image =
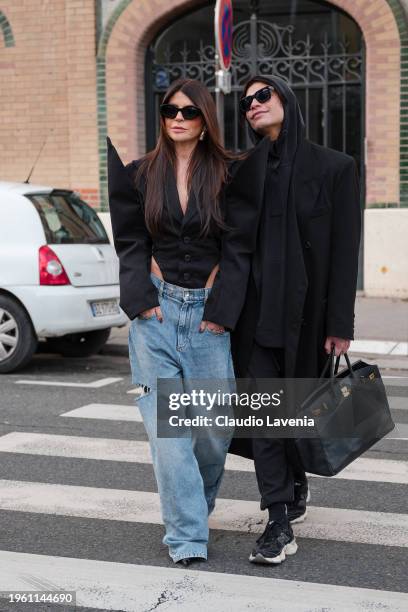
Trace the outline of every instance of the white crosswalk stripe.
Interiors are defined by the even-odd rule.
[[[210,571],[181,570],[176,568],[104,561],[11,551],[0,551],[0,590],[37,590],[51,584],[59,589],[78,592],[77,606],[146,612],[158,606],[164,610],[208,610],[232,612],[254,609],[264,612],[302,612],[326,609],[331,612],[367,612],[375,609],[396,612],[408,610],[408,595],[391,590],[380,582],[377,589],[318,583],[311,567],[310,581],[280,580],[272,574],[262,577]],[[162,525],[159,498],[156,492],[121,488],[32,481],[27,479],[3,478],[0,482],[0,511],[21,516],[52,517],[59,520],[77,520],[121,522],[136,525]],[[390,550],[406,550],[408,546],[408,514],[401,513],[364,510],[358,500],[348,500],[347,507],[308,506],[308,520],[294,527],[296,538],[304,538],[303,549],[314,541],[329,546],[344,543],[383,550],[384,559]],[[100,462],[100,472],[107,465],[122,463],[132,465],[151,464],[150,448],[146,441],[107,437],[64,435],[57,433],[35,433],[17,431],[0,436],[0,454],[10,454],[21,462],[30,462],[32,457]],[[242,499],[219,498],[209,526],[218,533],[243,535],[263,532],[266,515],[259,510],[259,502],[246,499],[242,490]],[[408,461],[395,460],[362,456],[331,480],[338,487],[341,481],[362,482],[397,487],[408,485]],[[142,420],[136,405],[91,403],[74,408],[60,415],[64,424],[70,419],[90,419],[107,427],[128,421],[122,426],[131,428]],[[253,462],[230,454],[227,459],[226,469],[234,478],[254,472]],[[407,409],[408,399],[397,396],[389,398],[392,409]],[[403,437],[408,429],[407,424],[401,424],[398,431]]]
[[[387,435],[385,439],[386,440],[408,440],[408,424],[402,423],[396,423],[395,426],[394,430]]]
[[[332,612],[358,612],[378,610],[382,612],[406,612],[408,599],[404,593],[306,582],[282,580],[271,577],[265,578],[214,572],[183,571],[167,568],[50,556],[0,551],[0,565],[5,568],[0,575],[0,590],[28,590],[34,580],[41,583],[45,577],[63,590],[78,592],[77,605],[132,612],[144,612],[154,609],[160,601],[164,610],[175,609],[181,612],[201,611],[238,612],[252,610],[263,612],[298,612],[325,610]]]
[[[60,415],[61,417],[76,418],[82,418],[104,420],[131,421],[138,422],[142,422],[142,418],[139,410],[136,405],[128,405],[108,404],[92,403],[69,411]]]
[[[158,494],[141,491],[132,491],[4,480],[0,480],[0,509],[18,511],[93,518],[108,520],[162,524]],[[393,546],[408,547],[408,515],[391,513],[369,512],[347,509],[310,507],[308,521],[295,527],[296,534],[302,537]],[[216,509],[210,519],[210,526],[217,529],[258,533],[264,530],[265,516],[260,510],[258,502],[220,498],[217,502]]]
[[[397,397],[392,396],[388,397],[390,408],[396,410],[408,410],[408,396],[406,397]]]
[[[124,379],[118,377],[108,377],[98,380],[94,381],[90,383],[83,383],[63,381],[56,381],[48,380],[44,381],[32,379],[23,379],[15,381],[15,384],[33,385],[50,386],[64,387],[83,388],[91,388],[96,389],[110,385],[114,383],[119,382]]]
[[[100,460],[105,461],[120,461],[134,463],[151,463],[151,457],[149,443],[142,441],[137,441],[79,436],[68,436],[49,434],[14,432],[0,437],[0,452],[6,452]],[[408,484],[408,462],[404,461],[374,459],[362,457],[355,461],[334,478],[353,480],[360,480]],[[254,471],[254,465],[252,461],[238,456],[227,455],[226,470],[243,471]]]
[[[404,388],[408,387],[408,376],[402,376],[390,375],[388,376],[382,376],[383,381],[386,387],[399,387]]]
[[[103,420],[133,421],[138,422],[143,422],[137,405],[127,405],[109,404],[91,403],[61,414],[62,417],[77,418],[83,418]],[[389,404],[391,409],[408,410],[408,397],[400,397],[388,396]]]

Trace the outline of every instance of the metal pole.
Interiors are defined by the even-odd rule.
[[[221,89],[219,81],[219,76],[218,74],[221,69],[219,62],[219,57],[217,53],[215,56],[215,98],[217,114],[217,118],[220,129],[221,142],[224,146],[225,141],[224,126],[224,94]]]

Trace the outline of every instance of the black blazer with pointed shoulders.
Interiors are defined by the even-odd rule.
[[[108,181],[109,203],[115,250],[119,258],[120,306],[131,320],[145,310],[159,305],[158,292],[150,277],[151,258],[153,254],[166,282],[187,288],[203,288],[213,268],[220,260],[223,248],[228,263],[224,270],[229,275],[228,290],[229,295],[210,294],[205,308],[214,308],[232,328],[239,316],[245,295],[245,279],[249,271],[249,254],[253,249],[255,243],[254,222],[258,214],[251,210],[243,193],[239,197],[230,190],[228,205],[225,188],[221,194],[220,205],[228,230],[212,227],[207,236],[200,235],[202,227],[200,214],[194,194],[190,194],[185,215],[181,208],[174,173],[170,172],[166,178],[165,200],[163,210],[163,232],[153,239],[146,227],[144,211],[144,189],[143,180],[136,188],[135,175],[141,160],[136,160],[124,165],[111,141],[107,137],[108,151]],[[229,168],[233,174],[234,163]]]

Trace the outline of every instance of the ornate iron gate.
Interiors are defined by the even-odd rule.
[[[309,34],[304,41],[296,39],[295,28],[291,25],[284,27],[259,18],[254,12],[250,19],[240,22],[233,29],[232,92],[225,97],[225,140],[228,147],[237,150],[249,147],[244,130],[240,129],[238,102],[244,83],[255,74],[278,75],[286,79],[296,92],[306,123],[307,137],[326,146],[330,146],[353,155],[361,163],[363,128],[362,90],[363,76],[363,48],[351,51],[349,42],[345,39],[330,42],[326,33],[321,43],[312,43]],[[172,81],[180,77],[196,78],[204,82],[212,92],[215,87],[215,48],[211,45],[205,45],[201,40],[195,49],[189,49],[185,42],[175,50],[170,45],[166,46],[159,63],[156,57],[156,44],[150,48],[150,67],[147,71],[150,81],[147,85],[149,115],[147,125],[155,128],[148,133],[148,146],[152,146],[156,137],[158,121],[158,106],[164,91]]]
[[[351,49],[351,43],[344,37],[330,41],[326,33],[320,42],[312,41],[309,34],[303,40],[296,37],[295,28],[291,25],[284,27],[278,24],[259,18],[256,8],[258,2],[250,2],[254,9],[250,18],[237,24],[233,29],[232,90],[230,95],[225,96],[224,125],[225,145],[232,150],[244,150],[250,147],[248,133],[242,126],[238,105],[244,83],[255,74],[266,75],[276,74],[286,79],[297,95],[306,124],[306,135],[313,141],[347,153],[354,157],[360,170],[362,189],[361,208],[365,206],[364,137],[364,45],[362,37]],[[194,78],[203,81],[213,93],[215,86],[215,50],[213,46],[200,41],[192,49],[186,44],[167,45],[164,51],[161,45],[160,62],[156,52],[162,41],[161,37],[148,50],[146,72],[146,103],[147,149],[155,146],[159,122],[158,108],[164,92],[171,82],[180,77]],[[359,264],[358,289],[363,287],[363,241],[361,239]]]

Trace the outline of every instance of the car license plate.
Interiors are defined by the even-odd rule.
[[[91,307],[93,316],[96,317],[117,314],[120,312],[118,303],[117,299],[112,299],[108,300],[90,302]]]

